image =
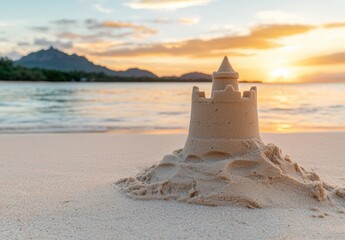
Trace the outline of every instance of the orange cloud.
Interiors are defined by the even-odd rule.
[[[95,20],[91,19],[87,19],[85,23],[87,24],[88,28],[92,30],[97,29],[120,29],[118,30],[125,29],[129,29],[134,30],[132,35],[139,38],[156,34],[158,31],[156,30],[143,25],[140,25],[129,22],[113,21],[109,21],[99,22]]]
[[[193,17],[181,17],[177,19],[169,18],[164,18],[166,17],[161,18],[157,18],[150,21],[149,22],[160,24],[178,24],[189,25],[193,25],[199,23],[200,19],[200,18],[195,16]]]
[[[261,37],[266,39],[273,38],[277,38],[290,36],[305,33],[310,31],[316,28],[315,26],[310,25],[290,24],[271,24],[269,25],[260,25],[252,29],[252,31],[251,35],[258,38]]]
[[[251,31],[249,35],[241,36],[228,36],[206,40],[200,39],[195,39],[177,42],[165,43],[159,43],[139,46],[134,48],[126,48],[109,50],[102,52],[95,52],[90,54],[101,56],[115,56],[119,57],[142,56],[160,56],[164,55],[169,56],[208,57],[223,55],[225,51],[228,52],[232,52],[237,56],[247,56],[247,54],[236,53],[237,50],[250,49],[257,49],[255,50],[276,48],[282,45],[274,41],[282,37],[287,37],[307,32],[315,28],[315,27],[308,25],[296,25],[278,24],[276,25],[266,25],[254,27]]]
[[[120,28],[126,29],[124,28],[130,29],[134,29],[144,33],[151,34],[156,34],[158,31],[154,29],[141,25],[140,25],[135,24],[128,22],[110,21],[107,21],[103,22],[102,26],[108,28],[115,28],[122,29]]]
[[[182,17],[178,20],[181,24],[188,25],[192,25],[196,24],[201,20],[197,17]]]
[[[309,66],[328,65],[341,64],[345,64],[345,52],[338,52],[340,53],[336,53],[328,55],[319,56],[308,58],[295,62],[294,65],[301,66]]]
[[[345,27],[345,22],[339,22],[337,23],[328,23],[323,25],[324,28],[334,28]]]

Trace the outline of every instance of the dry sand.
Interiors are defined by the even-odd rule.
[[[215,147],[203,154],[197,155],[184,154],[185,150],[181,149],[175,151],[171,154],[164,156],[161,162],[142,171],[137,176],[121,179],[117,183],[125,194],[133,198],[147,200],[154,199],[169,200],[213,206],[228,205],[245,206],[251,208],[274,207],[311,207],[329,205],[342,210],[342,204],[345,200],[345,189],[330,185],[320,179],[317,173],[303,168],[287,155],[283,157],[281,149],[271,143],[266,145],[258,139],[250,139],[239,141],[228,141],[228,145],[240,145],[244,153],[232,155],[235,151],[223,152],[213,151],[219,144],[214,140]]]
[[[143,201],[131,200],[121,193],[113,183],[118,179],[133,175],[147,166],[159,163],[163,155],[181,147],[185,140],[186,135],[127,135],[105,134],[31,134],[29,135],[0,135],[0,239],[226,239],[345,239],[345,213],[339,208],[320,204],[316,201],[314,206],[299,205],[254,209],[232,206],[224,206],[212,207],[181,203],[174,201]],[[345,188],[345,161],[343,151],[345,140],[345,133],[299,133],[295,134],[263,134],[263,142],[274,142],[296,162],[307,169],[317,172],[323,181],[340,188]],[[345,200],[337,202],[345,208]]]

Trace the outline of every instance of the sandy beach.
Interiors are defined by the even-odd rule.
[[[185,141],[186,135],[182,134],[160,135],[148,134],[86,134],[26,134],[0,135],[1,154],[0,159],[0,239],[345,239],[345,214],[335,208],[319,205],[315,200],[315,208],[272,208],[252,209],[232,206],[212,207],[168,201],[143,201],[130,199],[120,192],[114,182],[121,178],[134,175],[142,169],[160,161],[165,154],[182,147]],[[343,150],[345,139],[345,132],[320,133],[262,134],[263,142],[273,142],[298,163],[318,173],[325,182],[345,188],[345,164]]]
[[[345,1],[292,1],[160,0],[132,0],[110,1],[62,0],[58,1],[40,1],[38,6],[30,1],[3,1],[0,22],[0,240],[114,240],[198,240],[202,239],[275,240],[345,240],[345,20],[344,15]]]

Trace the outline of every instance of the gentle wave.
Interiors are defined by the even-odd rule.
[[[19,134],[26,133],[84,133],[82,132],[89,133],[116,132],[142,132],[155,131],[160,132],[160,131],[164,132],[169,131],[176,130],[179,132],[186,132],[188,129],[181,129],[177,127],[166,127],[152,128],[143,126],[129,127],[115,127],[93,126],[59,126],[53,125],[51,126],[41,126],[19,127],[0,127],[0,133],[5,134],[11,134],[15,133]]]
[[[197,85],[209,95],[211,83],[22,83],[0,82],[0,133],[64,132],[90,132],[129,131],[161,131],[177,129],[186,132],[188,128],[190,115],[192,86]],[[252,85],[258,85],[258,104],[261,130],[270,132],[299,131],[345,130],[345,84],[299,84],[289,85],[259,84],[240,84],[241,90],[247,90]]]

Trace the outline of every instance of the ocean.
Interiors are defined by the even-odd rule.
[[[206,96],[210,96],[211,83],[84,83],[16,82],[0,82],[0,133],[70,132],[171,132],[184,132],[188,130],[191,102],[191,92],[194,85],[199,86],[200,90],[206,90]],[[264,132],[293,132],[316,131],[334,131],[345,130],[345,84],[263,84],[241,83],[240,87],[241,91],[248,90],[252,86],[258,86],[258,102],[260,129]]]

